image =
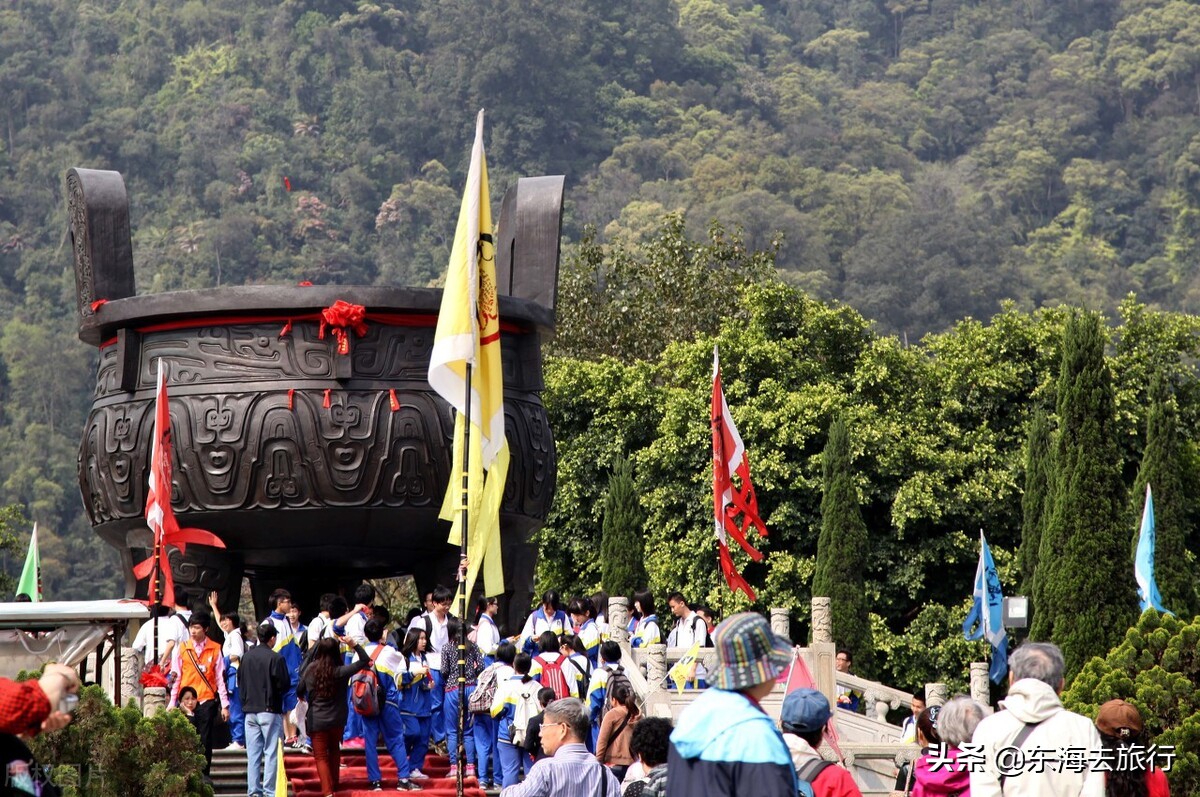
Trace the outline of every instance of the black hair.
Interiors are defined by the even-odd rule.
[[[941,743],[941,738],[936,726],[937,716],[940,711],[940,706],[931,706],[921,711],[917,718],[916,724],[919,731],[924,737],[929,745],[935,746]]]
[[[517,653],[515,645],[510,640],[502,640],[496,649],[495,658],[499,661],[510,666],[514,666]]]
[[[488,606],[494,603],[498,603],[498,599],[494,597],[489,597],[485,596],[478,599],[474,616],[474,620],[477,624],[481,616],[485,613]]]
[[[602,615],[607,617],[609,598],[608,592],[599,591],[591,596],[591,601],[593,605],[593,617],[598,617]]]
[[[410,625],[412,620],[423,614],[424,610],[420,607],[414,607],[406,613],[404,624],[406,628]]]
[[[538,638],[538,644],[539,652],[543,653],[552,652],[558,652],[560,647],[558,636],[552,631],[548,630],[541,633]]]
[[[291,600],[291,594],[287,589],[277,588],[270,595],[269,600],[271,605],[274,610],[278,609],[279,600]]]
[[[334,599],[338,597],[335,593],[326,593],[321,595],[318,605],[319,607],[319,611],[330,611]]]
[[[550,605],[555,612],[561,610],[561,600],[559,594],[556,590],[550,589],[544,592],[541,598],[541,605],[543,606]]]
[[[207,630],[211,623],[211,616],[205,611],[196,610],[192,613],[188,623],[189,628],[194,625],[201,625]]]
[[[349,606],[345,598],[339,595],[335,595],[329,605],[329,611],[331,619],[336,619],[346,614],[349,610]]]
[[[850,649],[842,648],[837,650],[835,655],[844,655],[846,658],[848,663],[853,664],[853,655]]]
[[[635,591],[632,597],[635,604],[640,605],[643,616],[655,615],[655,609],[653,595],[649,590],[641,590]]]
[[[379,620],[384,627],[391,622],[391,616],[389,610],[384,606],[380,604],[371,606],[371,610],[372,618]]]
[[[239,630],[244,638],[249,630],[248,626],[237,613],[232,612],[222,614],[222,619],[226,619],[232,622],[235,629]]]
[[[446,603],[452,600],[453,593],[449,588],[442,585],[437,585],[433,591],[432,599],[436,603]]]
[[[354,600],[355,604],[371,605],[374,601],[376,596],[376,591],[372,585],[364,582],[359,585],[355,590],[354,595]]]
[[[193,697],[198,699],[198,694],[195,688],[188,686],[183,686],[179,692],[178,699],[180,703],[188,692]]]
[[[675,602],[682,603],[690,609],[692,608],[688,601],[681,592],[676,591],[669,594],[667,599],[668,603]]]
[[[594,606],[590,600],[582,597],[577,596],[570,600],[567,611],[571,614],[583,615],[594,620],[595,614],[595,610]]]
[[[616,663],[620,661],[622,653],[619,644],[613,640],[603,641],[600,647],[600,656],[602,661],[610,663]]]
[[[516,654],[513,664],[513,667],[516,673],[522,675],[522,681],[527,682],[532,679],[529,675],[532,663],[532,659],[527,653],[521,652]]]
[[[424,628],[414,628],[408,630],[401,647],[401,652],[406,658],[415,655],[421,636],[426,634]],[[428,652],[429,646],[428,636],[427,636],[426,647],[426,652]]]
[[[172,610],[170,606],[163,604],[153,604],[150,608],[150,617],[151,619],[169,616],[171,614]],[[21,603],[20,596],[17,599]],[[28,600],[28,596],[24,597]]]
[[[370,642],[378,642],[382,639],[386,624],[373,617],[364,624],[363,633],[365,638]]]
[[[453,644],[457,645],[459,635],[462,628],[462,622],[455,616],[449,614],[446,625],[448,638]]]
[[[1105,778],[1106,788],[1105,793],[1106,797],[1147,797],[1148,789],[1146,780],[1147,772],[1132,765],[1137,753],[1123,755],[1117,751],[1136,745],[1144,750],[1146,738],[1144,732],[1125,740],[1120,739],[1101,732],[1099,734],[1103,749],[1112,751],[1113,760],[1122,763],[1113,766],[1112,771],[1107,772]]]
[[[556,694],[553,688],[543,687],[537,692],[537,700],[543,709],[556,699]]]
[[[634,725],[630,743],[630,750],[636,756],[640,756],[648,767],[653,767],[667,762],[670,744],[670,737],[673,727],[669,719],[661,717],[646,717]]]
[[[272,622],[265,622],[258,626],[256,633],[258,641],[262,644],[267,644],[277,636],[277,630],[275,626]]]

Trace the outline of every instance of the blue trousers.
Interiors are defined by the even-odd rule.
[[[528,773],[533,763],[532,757],[527,754],[523,749],[519,748],[508,741],[501,739],[498,744],[499,757],[502,771],[502,785],[506,787],[517,783],[519,779],[518,775],[523,766],[524,773]]]
[[[281,714],[264,712],[245,715],[243,731],[247,750],[247,794],[265,793],[266,797],[276,797],[275,790],[278,744],[283,732],[283,719]]]
[[[348,710],[347,720],[342,739],[346,741],[364,736],[364,730],[362,718],[353,707],[351,691],[347,690],[347,698]]]
[[[474,714],[473,739],[475,750],[478,777],[481,783],[492,782],[499,782],[501,774],[497,748],[497,721],[487,714]]]
[[[246,737],[244,725],[244,714],[238,686],[237,669],[229,668],[225,670],[227,691],[229,702],[229,719],[232,741],[244,746],[246,742]]]
[[[381,714],[375,717],[365,717],[360,715],[364,731],[366,769],[369,781],[379,781],[381,777],[377,746],[378,738],[382,734],[385,746],[397,767],[399,778],[403,779],[409,777],[411,766],[405,743],[404,722],[397,707],[389,703],[384,703]]]
[[[419,769],[424,766],[426,756],[429,748],[431,721],[430,716],[420,717],[406,713],[403,717],[404,737],[406,746],[409,752],[410,771]]]
[[[443,708],[446,732],[448,754],[452,764],[461,763],[457,760],[458,740],[458,715],[462,693],[457,689],[445,692]],[[474,736],[473,714],[468,711],[466,716],[464,737],[463,741],[465,752],[466,764],[476,764],[476,752],[473,740]],[[468,701],[475,688],[474,686],[467,686],[465,699]]]
[[[432,721],[432,741],[436,743],[446,740],[446,729],[443,709],[444,697],[444,679],[440,670],[431,669],[430,673],[433,681],[433,687],[431,691],[432,701],[431,717]]]

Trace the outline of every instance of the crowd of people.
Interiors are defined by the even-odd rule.
[[[463,622],[451,613],[452,591],[440,586],[423,596],[424,607],[395,623],[368,584],[362,584],[349,607],[340,596],[324,595],[319,613],[306,627],[285,589],[271,594],[272,610],[250,639],[236,614],[219,614],[221,645],[209,638],[214,623],[204,610],[157,616],[138,633],[137,647],[170,664],[170,706],[180,706],[194,721],[208,759],[225,741],[218,732],[223,720],[240,729],[227,743],[247,747],[249,795],[270,795],[277,741],[314,756],[323,794],[337,792],[341,750],[362,747],[372,788],[382,788],[379,749],[393,759],[398,776],[391,788],[420,791],[427,752],[439,750],[482,786],[501,785],[503,797],[684,797],[718,795],[853,797],[861,793],[848,770],[820,754],[834,708],[854,710],[861,695],[841,689],[833,705],[816,689],[798,689],[786,695],[778,725],[760,707],[794,658],[790,642],[773,634],[765,618],[747,612],[722,621],[674,592],[666,599],[674,622],[660,622],[650,591],[632,595],[633,615],[626,630],[634,648],[667,641],[672,647],[712,646],[716,665],[707,673],[699,663],[687,675],[687,687],[702,690],[673,724],[666,718],[646,717],[605,618],[607,596],[575,597],[563,604],[557,592],[547,591],[517,634],[503,635],[495,598],[481,599],[470,619],[461,673],[457,640]],[[991,797],[1033,795],[1162,797],[1168,793],[1162,767],[1103,767],[1118,751],[1145,744],[1144,725],[1134,706],[1119,700],[1105,705],[1094,721],[1065,710],[1057,697],[1063,686],[1063,657],[1054,645],[1028,642],[1010,656],[1011,685],[1002,711],[992,714],[965,695],[928,708],[917,695],[901,733],[922,751],[897,777],[897,794]],[[1011,771],[1012,750],[1042,765]],[[853,656],[840,649],[836,668],[849,673]],[[460,732],[459,709],[466,705],[466,720]],[[1084,766],[1063,759],[1078,752]]]

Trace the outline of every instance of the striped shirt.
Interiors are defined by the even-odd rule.
[[[599,797],[621,797],[620,781],[608,768],[598,762],[582,743],[568,743],[560,746],[553,756],[539,760],[533,766],[523,782],[505,788],[501,793],[501,797]],[[602,791],[602,779],[605,786]]]

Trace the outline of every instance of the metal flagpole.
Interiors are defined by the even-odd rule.
[[[456,775],[456,797],[464,797],[465,751],[466,690],[466,623],[467,609],[466,580],[464,568],[468,553],[468,542],[470,450],[470,422],[472,366],[469,360],[466,365],[466,390],[464,407],[468,410],[464,418],[463,451],[462,460],[460,558],[458,574],[459,603],[458,670],[458,692],[459,702],[456,720],[458,729],[457,747],[454,752]]]

